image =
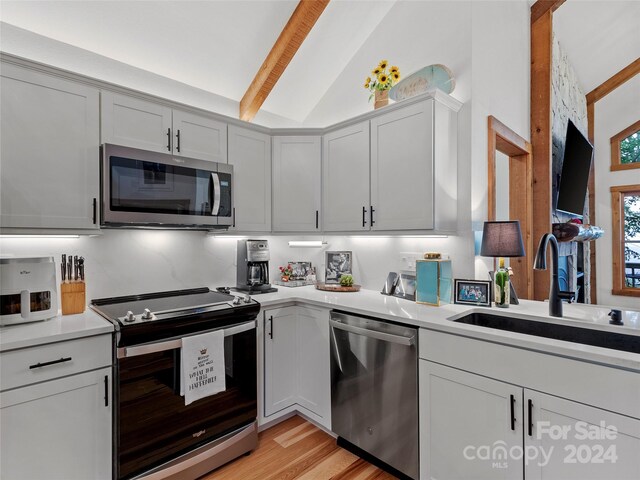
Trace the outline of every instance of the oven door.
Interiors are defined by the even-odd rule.
[[[254,422],[257,416],[256,321],[225,327],[224,353],[226,376],[226,391],[198,400],[187,406],[180,392],[180,354],[181,338],[118,349],[117,354],[116,448],[118,479],[131,478],[172,460],[197,448]]]
[[[231,225],[232,215],[232,166],[202,160],[179,157],[109,144],[102,145],[102,226],[159,226],[191,228],[208,228]]]

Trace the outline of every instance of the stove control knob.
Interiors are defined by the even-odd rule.
[[[243,300],[244,303],[246,304],[251,302],[251,298],[249,294],[245,294]]]
[[[125,322],[134,322],[135,320],[135,316],[132,311],[128,311],[126,314],[125,318]]]
[[[240,305],[242,300],[239,296],[236,296],[232,302],[233,305]]]
[[[150,310],[145,308],[143,313],[141,316],[142,319],[147,320],[152,319],[152,314]]]

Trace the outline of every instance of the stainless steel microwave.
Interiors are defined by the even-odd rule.
[[[233,224],[232,192],[233,170],[232,165],[181,157],[104,143],[101,148],[101,225],[108,227],[146,227],[202,229],[227,228]]]

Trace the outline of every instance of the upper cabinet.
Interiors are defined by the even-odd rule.
[[[369,180],[370,171],[369,166],[370,157],[369,148],[369,122],[365,121],[327,134],[323,137],[323,156],[322,167],[323,189],[323,227],[325,231],[335,232],[348,231],[369,230],[370,189]]]
[[[245,232],[270,232],[271,228],[271,136],[231,125],[229,129],[229,149],[228,156],[229,164],[233,165],[234,169],[233,198],[234,210],[233,225],[230,230]]]
[[[164,153],[170,153],[174,155],[226,163],[227,159],[227,124],[210,118],[179,110],[175,110],[163,105],[103,90],[101,94],[101,109],[102,113],[101,136],[102,143],[110,143]]]
[[[3,62],[0,83],[0,128],[3,137],[0,146],[0,206],[0,226],[6,233],[10,229],[98,229],[97,204],[99,193],[99,94],[96,88]]]
[[[275,136],[273,140],[273,232],[299,232],[320,231],[321,227],[321,140],[319,136]]]

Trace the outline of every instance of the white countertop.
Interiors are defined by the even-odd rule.
[[[559,318],[548,316],[548,302],[521,300],[519,305],[511,305],[509,309],[451,304],[438,307],[418,304],[408,300],[383,295],[376,291],[366,290],[346,293],[321,291],[312,286],[298,287],[288,287],[278,286],[278,292],[253,296],[265,309],[288,303],[307,304],[327,308],[333,308],[421,327],[508,345],[630,369],[640,372],[640,354],[626,352],[483,327],[453,322],[450,318],[474,311],[487,312],[498,315],[510,315],[538,321],[569,325],[634,335],[640,340],[640,311],[623,311],[623,326],[610,325],[608,315],[610,308],[578,304],[563,304],[564,316]]]
[[[114,331],[114,325],[87,307],[84,313],[72,315],[60,315],[48,320],[0,327],[0,352],[68,340],[78,338],[110,333]]]

